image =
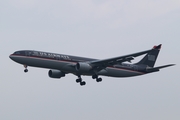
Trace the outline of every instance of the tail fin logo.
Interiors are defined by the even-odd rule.
[[[155,61],[155,55],[148,55],[148,60],[151,61]]]

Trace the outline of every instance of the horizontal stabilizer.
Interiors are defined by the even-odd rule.
[[[157,67],[147,69],[147,72],[155,72],[160,70],[160,69],[172,66],[176,65],[174,64],[168,64],[170,65],[166,65]]]

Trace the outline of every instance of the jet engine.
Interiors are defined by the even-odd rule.
[[[48,77],[55,78],[60,78],[65,76],[65,73],[59,70],[49,70],[48,75],[50,76]]]
[[[92,66],[90,64],[82,62],[80,62],[76,64],[76,67],[75,67],[78,72],[89,72],[92,68]]]

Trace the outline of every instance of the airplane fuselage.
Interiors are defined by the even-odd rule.
[[[97,71],[92,71],[94,70],[88,71],[77,71],[76,67],[75,67],[78,62],[86,62],[91,61],[95,61],[98,59],[87,58],[74,56],[61,54],[52,53],[37,51],[27,50],[23,50],[25,51],[17,51],[10,55],[10,58],[16,62],[27,66],[38,67],[42,68],[53,69],[62,71],[66,74],[71,73],[77,75],[89,75],[91,76],[95,74],[99,75],[115,77],[128,77],[146,74],[147,72],[146,70],[147,66],[145,65],[125,64],[125,63],[110,65],[101,70]]]
[[[156,72],[163,68],[164,68],[176,65],[174,64],[170,64],[157,67],[154,67],[156,61],[160,50],[162,45],[161,44],[157,46],[155,46],[151,49],[126,55],[111,58],[98,60],[100,59],[95,59],[82,57],[60,54],[45,52],[38,51],[28,50],[17,51],[10,55],[9,57],[14,61],[21,64],[25,66],[24,72],[28,72],[27,66],[37,67],[50,69],[48,73],[49,77],[54,78],[60,78],[65,76],[66,74],[71,73],[77,76],[76,82],[81,84],[80,85],[82,86],[86,84],[86,82],[82,80],[81,76],[84,75],[92,76],[93,79],[96,79],[97,82],[101,82],[103,78],[99,77],[100,75],[104,76],[115,77],[129,77],[147,74],[148,73]],[[143,55],[146,54],[140,61],[134,64],[129,64],[123,62],[131,62],[134,58]]]

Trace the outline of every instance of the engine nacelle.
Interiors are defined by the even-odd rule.
[[[79,72],[89,72],[92,68],[92,66],[90,64],[82,62],[80,62],[76,64],[76,70]]]
[[[65,76],[65,73],[59,70],[49,70],[48,75],[50,76],[48,77],[55,78],[60,78]]]

